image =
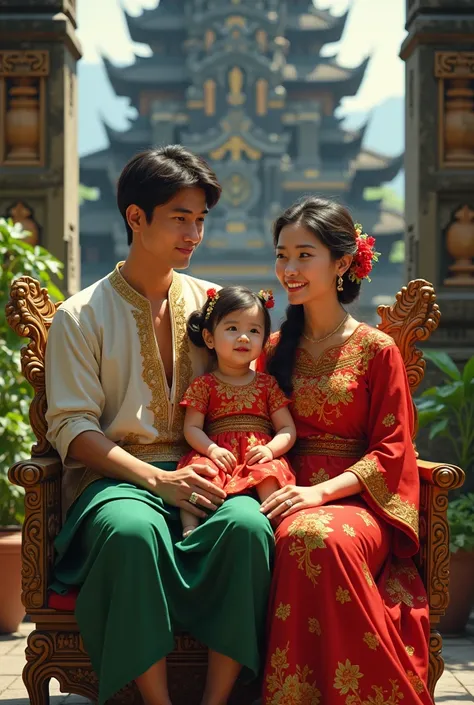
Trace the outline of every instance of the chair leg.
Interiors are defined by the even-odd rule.
[[[38,664],[29,662],[25,667],[23,671],[23,680],[27,689],[30,702],[31,705],[50,705],[50,699],[49,688],[50,676],[45,676],[42,662]]]

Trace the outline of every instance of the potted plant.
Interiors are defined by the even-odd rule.
[[[449,503],[448,516],[450,531],[450,601],[446,614],[441,620],[439,628],[446,635],[458,634],[464,631],[474,600],[474,422],[474,357],[469,358],[461,371],[446,353],[428,350],[424,352],[424,357],[434,363],[446,378],[441,385],[429,388],[415,401],[418,411],[419,426],[429,428],[429,441],[441,436],[447,440],[454,460],[466,473],[466,480],[461,492]]]
[[[21,603],[21,530],[24,514],[22,489],[9,483],[7,476],[9,468],[18,461],[29,457],[34,439],[28,420],[28,413],[33,391],[21,374],[20,363],[20,351],[23,341],[9,328],[4,315],[0,319],[0,385],[2,392],[0,396],[0,573],[0,633],[9,633],[16,630],[24,615],[24,609]],[[9,298],[10,284],[16,276],[26,274],[38,279],[56,299],[63,299],[62,294],[51,277],[62,278],[61,272],[62,264],[42,247],[29,245],[26,240],[29,234],[19,224],[0,218],[0,310],[4,311]]]

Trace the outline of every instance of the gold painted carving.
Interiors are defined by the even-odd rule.
[[[46,50],[36,51],[0,51],[0,122],[3,126],[0,136],[0,164],[8,165],[40,165],[44,164],[45,90],[45,81],[49,73],[49,54]]]
[[[455,213],[453,219],[446,232],[446,248],[448,252],[454,259],[455,263],[449,267],[451,276],[444,280],[444,284],[450,286],[462,286],[474,287],[474,210],[466,204]]]
[[[266,53],[268,48],[268,42],[267,33],[263,30],[258,30],[256,33],[256,38],[257,44],[259,48],[262,53]]]
[[[39,227],[33,216],[31,209],[21,201],[18,202],[8,210],[8,216],[12,219],[14,223],[20,223],[23,227],[25,231],[29,232],[28,237],[24,240],[29,244],[35,246],[39,244]]]
[[[435,52],[435,74],[439,84],[439,133],[438,137],[440,166],[447,168],[457,167],[474,169],[474,52]]]
[[[264,79],[259,79],[256,84],[256,109],[257,115],[262,116],[267,114],[268,106],[268,82]]]
[[[225,23],[228,28],[237,26],[238,27],[245,28],[246,24],[246,19],[242,16],[236,15],[232,15],[227,18]]]
[[[229,73],[229,86],[230,92],[228,95],[228,103],[234,107],[242,105],[245,101],[245,96],[242,92],[244,77],[242,70],[238,67],[234,67]]]
[[[232,161],[239,161],[244,153],[250,160],[257,160],[261,158],[261,152],[247,144],[241,136],[232,136],[220,147],[210,153],[211,158],[218,161],[223,159],[226,154],[230,152]]]
[[[204,111],[207,116],[215,115],[216,107],[216,82],[212,79],[207,79],[204,84]]]
[[[239,207],[249,200],[252,192],[250,182],[241,175],[238,172],[223,180],[222,187],[223,185],[223,200],[231,204],[235,208]]]
[[[411,392],[413,395],[423,378],[425,367],[422,352],[416,347],[416,343],[426,341],[439,325],[440,313],[433,286],[425,280],[419,279],[412,281],[396,294],[396,302],[390,306],[380,306],[376,309],[382,321],[376,327],[394,339],[401,353],[406,369]]]
[[[205,47],[206,51],[209,51],[212,47],[214,43],[215,39],[215,33],[213,30],[207,29],[209,30],[206,30],[204,42]]]

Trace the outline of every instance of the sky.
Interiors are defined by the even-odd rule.
[[[330,10],[338,16],[350,7],[350,13],[342,41],[325,47],[325,53],[333,54],[337,52],[339,64],[351,67],[357,65],[369,55],[371,60],[358,95],[352,98],[345,98],[342,104],[343,112],[369,111],[387,98],[404,95],[404,64],[398,57],[400,47],[406,33],[404,29],[405,15],[405,0],[317,0],[318,7]],[[139,15],[143,9],[156,7],[158,0],[78,0],[78,34],[82,44],[84,55],[83,61],[90,63],[99,63],[101,54],[113,60],[117,65],[133,63],[134,54],[147,55],[149,47],[133,44],[130,40],[122,9],[126,9],[130,14]]]

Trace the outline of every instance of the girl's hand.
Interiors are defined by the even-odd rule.
[[[287,486],[274,492],[261,504],[260,511],[266,515],[270,521],[276,517],[283,519],[301,509],[322,506],[326,501],[326,496],[322,487],[318,485],[311,487]]]
[[[232,452],[224,448],[215,445],[210,449],[208,456],[219,468],[229,473],[236,467],[237,461],[235,457]]]
[[[258,463],[268,462],[274,459],[273,453],[269,447],[264,445],[256,445],[249,449],[246,454],[245,459],[246,464],[251,465]]]

